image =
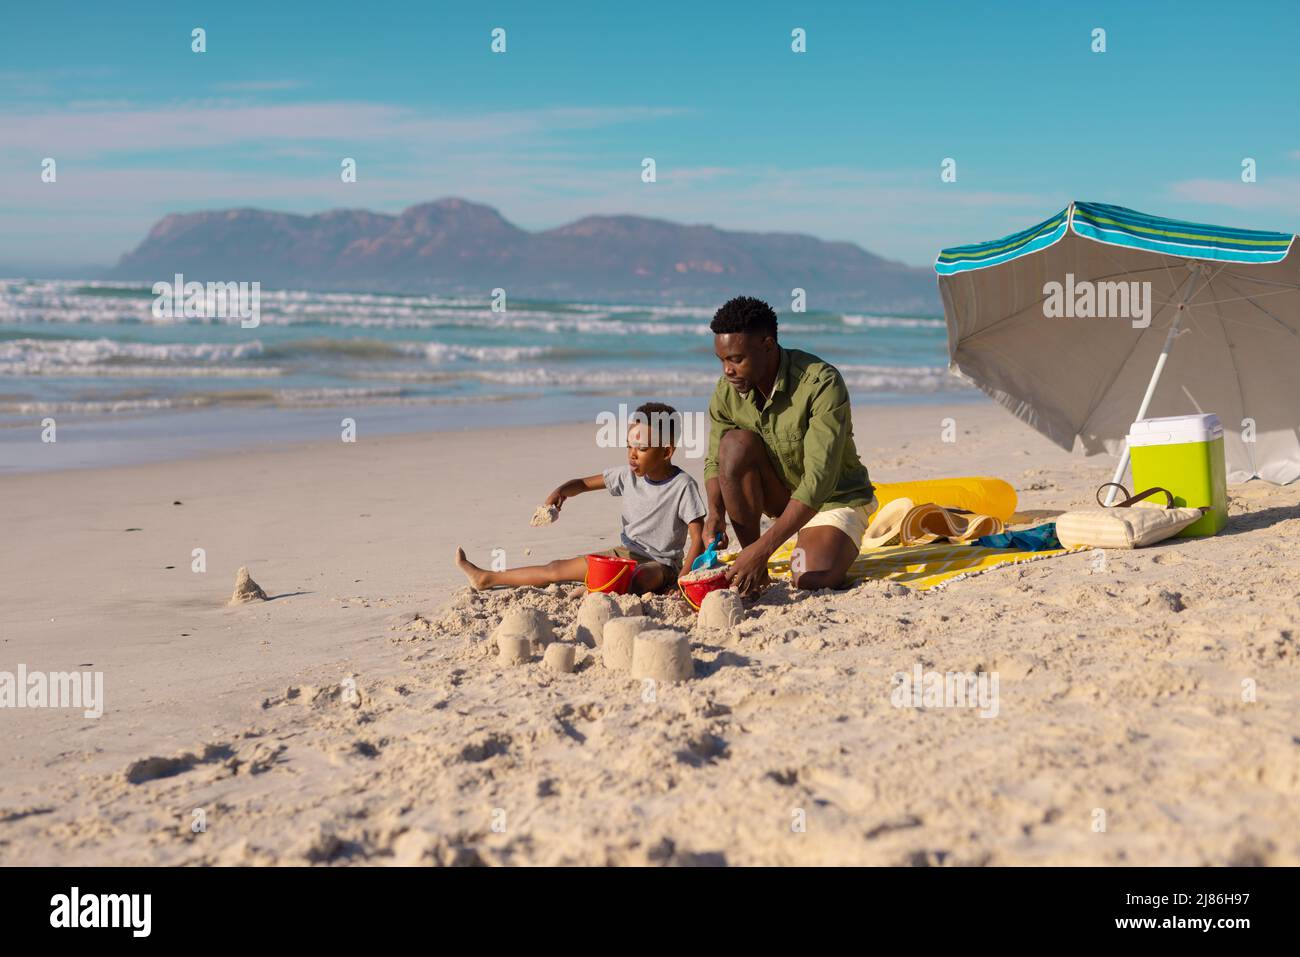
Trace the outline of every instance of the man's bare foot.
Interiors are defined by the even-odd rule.
[[[482,569],[468,560],[463,548],[457,547],[455,555],[455,563],[466,576],[472,588],[477,591],[490,587],[488,579],[490,574],[487,570]]]

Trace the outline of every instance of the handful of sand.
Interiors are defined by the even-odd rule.
[[[553,523],[557,520],[559,514],[559,510],[556,506],[548,505],[539,505],[535,511],[529,523],[531,527],[537,527],[549,525]]]

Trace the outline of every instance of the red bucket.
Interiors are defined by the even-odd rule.
[[[730,584],[727,578],[725,567],[717,570],[716,575],[688,582],[678,581],[679,589],[686,600],[697,613],[705,597],[710,592],[727,588]]]
[[[624,594],[628,592],[637,564],[635,560],[592,554],[588,554],[586,558],[587,564],[587,571],[584,583],[589,592],[602,592]]]

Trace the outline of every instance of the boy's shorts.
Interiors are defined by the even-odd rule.
[[[600,552],[594,553],[607,557],[614,557],[633,560],[638,563],[638,571],[642,565],[651,564],[658,564],[664,571],[664,588],[674,587],[680,572],[679,566],[667,564],[644,553],[623,546],[619,546]]]
[[[874,497],[870,502],[862,506],[837,508],[819,512],[802,527],[806,529],[825,526],[833,527],[847,535],[854,543],[855,547],[860,548],[871,516],[877,509],[877,501]]]

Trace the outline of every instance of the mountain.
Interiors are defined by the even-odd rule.
[[[793,287],[807,289],[808,308],[848,308],[935,312],[940,307],[933,272],[886,260],[848,242],[826,242],[801,234],[739,232],[628,215],[586,217],[554,229],[531,233],[512,224],[491,207],[452,197],[410,207],[398,216],[343,209],[307,216],[253,209],[239,209],[168,215],[157,223],[138,247],[123,256],[106,278],[153,282],[182,272],[188,281],[259,281],[269,287],[485,295],[500,286],[513,298],[714,304],[737,294],[757,295],[787,308]]]

